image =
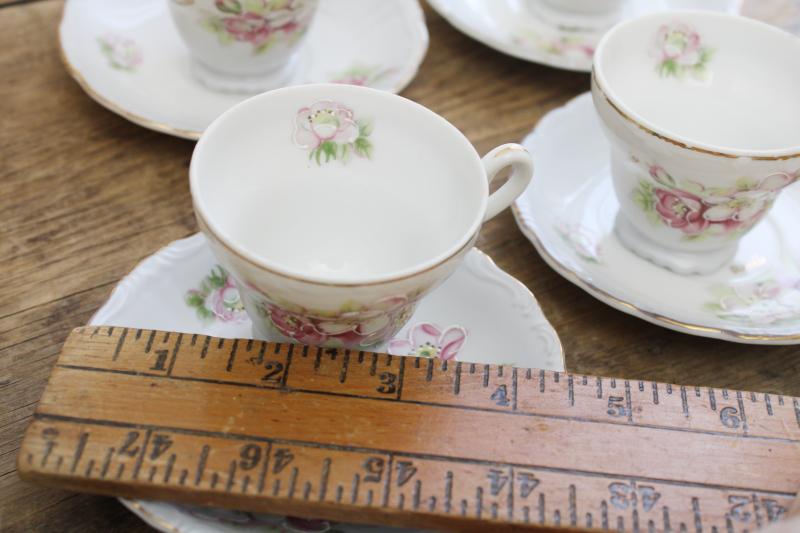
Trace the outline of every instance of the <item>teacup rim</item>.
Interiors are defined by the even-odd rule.
[[[430,118],[439,122],[451,133],[454,140],[463,146],[475,169],[475,175],[486,175],[479,155],[472,144],[461,131],[439,114],[404,96],[369,87],[332,83],[314,83],[280,88],[258,94],[244,100],[231,107],[214,120],[206,129],[196,144],[192,154],[189,170],[190,191],[196,218],[217,241],[240,259],[256,267],[285,278],[315,285],[334,287],[354,287],[379,285],[408,279],[433,270],[463,252],[473,241],[481,226],[488,203],[489,187],[487,179],[477,180],[481,191],[480,204],[468,229],[462,236],[443,252],[410,267],[373,275],[340,277],[309,274],[261,257],[239,244],[213,221],[203,203],[198,183],[199,175],[197,154],[207,146],[217,129],[242,107],[252,105],[254,101],[267,99],[283,93],[302,91],[314,92],[318,90],[333,89],[346,92],[371,94],[377,97],[415,107]]]
[[[592,82],[613,110],[626,120],[648,134],[681,148],[713,156],[735,159],[740,158],[756,160],[786,160],[800,157],[800,144],[774,149],[745,149],[728,147],[696,140],[684,135],[679,135],[657,125],[643,117],[628,106],[611,90],[602,67],[603,50],[621,29],[655,19],[667,19],[675,17],[704,17],[722,20],[735,20],[735,24],[748,25],[758,31],[767,31],[785,39],[800,51],[800,39],[788,32],[767,23],[746,17],[696,9],[686,9],[652,13],[623,21],[608,30],[598,43],[594,53],[591,74]]]

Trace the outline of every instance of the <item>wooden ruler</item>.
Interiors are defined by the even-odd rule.
[[[456,530],[495,531],[541,527],[606,528],[620,531],[718,533],[752,531],[784,516],[800,484],[800,401],[790,397],[418,358],[115,327],[77,328],[67,340],[22,445],[17,465],[23,478],[64,488],[128,497],[158,499],[321,518]]]

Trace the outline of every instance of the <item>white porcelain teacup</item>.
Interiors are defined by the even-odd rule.
[[[800,39],[768,25],[746,18],[707,12],[663,12],[621,23],[606,34],[595,52],[592,81],[593,100],[611,143],[613,184],[621,207],[615,230],[624,245],[639,255],[679,273],[711,273],[734,257],[738,240],[764,218],[780,191],[800,178]]]
[[[559,26],[562,30],[595,31],[609,27],[618,21],[621,17],[624,0],[525,0],[528,9],[552,24]]]
[[[192,57],[192,72],[198,80],[215,90],[234,92],[254,93],[284,85],[296,69],[303,41],[317,7],[317,0],[168,0],[173,20]]]
[[[446,279],[458,266],[475,241],[482,223],[510,205],[529,183],[533,170],[530,154],[518,144],[498,146],[481,160],[467,139],[441,116],[405,98],[373,89],[337,84],[318,84],[279,89],[255,96],[225,112],[207,129],[195,148],[190,169],[191,189],[197,220],[219,262],[229,271],[237,283],[247,311],[261,336],[274,331],[303,344],[354,347],[370,346],[393,337],[409,318],[418,300]],[[499,171],[510,166],[513,174],[498,190],[489,195],[489,184]]]

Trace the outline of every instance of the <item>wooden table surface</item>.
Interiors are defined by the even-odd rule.
[[[114,287],[138,262],[170,242],[197,232],[189,195],[187,172],[194,143],[145,130],[102,108],[89,98],[68,75],[59,59],[56,31],[62,7],[58,0],[26,2],[0,1],[0,106],[0,341],[0,531],[147,531],[147,526],[113,499],[46,489],[20,481],[15,470],[16,452],[63,341],[70,329],[86,323]],[[607,307],[551,270],[519,231],[510,212],[505,212],[484,227],[477,245],[532,290],[563,341],[568,369],[573,372],[800,395],[800,346],[758,347],[693,337],[658,327]],[[445,117],[466,134],[481,154],[499,143],[520,140],[544,114],[589,89],[589,76],[523,62],[500,54],[457,32],[430,9],[425,9],[431,36],[430,49],[417,78],[403,93]]]

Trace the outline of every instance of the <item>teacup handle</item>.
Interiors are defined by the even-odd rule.
[[[534,169],[533,161],[531,155],[523,146],[513,143],[509,143],[500,146],[492,150],[482,158],[488,181],[491,185],[491,183],[499,171],[508,166],[512,166],[512,173],[507,182],[489,196],[484,218],[484,222],[492,218],[504,209],[510,206],[519,195],[526,189],[532,178]]]

